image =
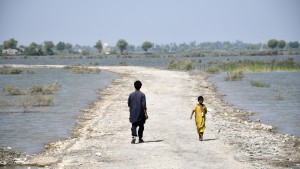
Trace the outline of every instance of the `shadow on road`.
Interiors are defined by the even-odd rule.
[[[202,141],[210,141],[217,140],[217,138],[212,138],[214,139],[205,139]]]
[[[154,141],[150,140],[149,141],[145,141],[142,143],[152,143],[159,142],[163,142],[165,140],[152,140]]]

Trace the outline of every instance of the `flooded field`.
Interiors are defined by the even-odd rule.
[[[56,81],[62,86],[52,94],[54,104],[50,106],[42,106],[38,107],[32,106],[26,108],[26,111],[23,107],[17,106],[13,106],[1,107],[0,114],[0,146],[8,146],[23,152],[31,154],[41,152],[44,148],[44,144],[48,142],[65,138],[70,136],[70,130],[74,127],[77,120],[76,116],[81,113],[81,109],[88,108],[90,103],[101,97],[98,90],[107,86],[119,75],[106,71],[102,71],[97,74],[74,74],[65,69],[31,69],[36,73],[32,74],[23,73],[16,75],[6,75],[0,74],[0,86],[1,90],[7,85],[17,85],[23,89],[27,89],[29,87],[36,84],[48,84]],[[2,91],[0,96],[0,100],[17,100],[17,97],[21,97],[23,96],[8,95]]]
[[[49,84],[55,81],[61,83],[61,88],[54,92],[53,97],[54,102],[53,106],[32,107],[25,109],[19,106],[1,107],[0,114],[0,146],[9,146],[22,152],[26,152],[30,154],[39,152],[44,150],[44,144],[70,136],[70,131],[76,123],[76,117],[81,113],[81,109],[88,108],[90,103],[96,100],[100,96],[98,90],[103,88],[111,83],[111,81],[119,76],[110,72],[102,71],[98,74],[75,74],[70,72],[66,69],[32,69],[33,73],[23,73],[16,75],[8,75],[0,74],[0,86],[1,90],[7,85],[19,85],[23,90],[35,84]],[[225,99],[236,107],[258,113],[250,118],[261,120],[264,124],[265,123],[278,127],[278,132],[294,134],[300,136],[300,121],[299,117],[300,103],[300,71],[290,71],[286,72],[245,73],[245,78],[241,81],[224,81],[224,77],[227,73],[213,74],[210,80],[217,83],[218,89],[221,93],[226,94]],[[9,59],[0,59],[0,64],[57,65],[104,65],[115,66],[123,64],[133,66],[148,66],[166,69],[171,59],[189,59],[193,61],[196,69],[202,69],[206,67],[208,62],[223,61],[235,61],[244,59],[261,60],[284,59],[288,56],[273,56],[207,57],[200,57],[178,58],[174,57],[152,58],[120,58],[114,57],[86,59],[77,58],[73,59],[46,57],[30,57],[26,59],[21,58]],[[267,88],[261,88],[255,87],[250,84],[252,80],[265,82],[271,85]],[[8,99],[14,100],[17,96],[10,96],[1,91],[0,99]],[[293,58],[298,64],[300,61],[300,56],[293,56]]]
[[[286,133],[300,136],[300,87],[300,71],[288,71],[284,72],[271,72],[249,73],[245,73],[245,78],[240,81],[224,81],[225,73],[216,74],[209,79],[216,83],[218,88],[218,91],[225,95],[224,99],[236,107],[258,113],[250,117],[255,120],[260,119],[262,123],[268,124],[278,128],[278,132],[286,134]],[[251,81],[257,81],[270,85],[266,87],[256,87],[251,85]]]

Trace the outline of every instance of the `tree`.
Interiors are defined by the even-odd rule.
[[[56,49],[60,51],[66,50],[65,49],[65,43],[64,42],[60,42],[56,45]]]
[[[129,49],[127,50],[133,53],[135,50],[135,46],[133,45],[128,45],[127,49]]]
[[[17,48],[17,44],[18,42],[12,38],[6,41],[4,41],[3,46],[4,49],[10,49],[8,48],[15,49]]]
[[[299,42],[297,41],[293,42],[289,42],[289,44],[288,44],[290,48],[297,49],[299,46]]]
[[[36,56],[43,55],[42,46],[37,44],[33,42],[32,42],[29,47],[26,48],[26,52],[29,56],[30,55]]]
[[[268,47],[270,47],[272,49],[276,48],[278,44],[278,41],[275,39],[270,39],[268,42]]]
[[[283,40],[279,40],[278,42],[278,46],[281,50],[282,49],[286,46],[286,42]]]
[[[99,40],[94,47],[98,50],[98,53],[101,53],[103,50],[103,46],[101,40]]]
[[[127,48],[128,44],[124,39],[119,39],[117,43],[117,47],[120,49],[121,55],[123,55],[123,51]]]
[[[71,46],[73,45],[69,43],[65,43],[65,50],[67,50],[69,54],[71,51],[73,46]]]
[[[147,41],[146,41],[142,44],[142,48],[147,54],[148,49],[152,48],[153,46],[153,44],[151,42]]]
[[[51,41],[44,41],[44,45],[45,51],[47,55],[53,55],[54,54],[53,49],[55,46],[53,42]]]

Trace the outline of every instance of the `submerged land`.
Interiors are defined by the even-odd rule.
[[[73,137],[46,145],[46,150],[40,154],[28,157],[19,158],[17,162],[20,165],[29,165],[48,166],[52,168],[229,168],[233,169],[252,168],[285,168],[300,165],[300,139],[294,136],[275,133],[273,126],[261,124],[259,120],[253,121],[247,117],[253,113],[234,108],[228,103],[222,100],[221,94],[217,93],[215,85],[209,82],[205,73],[195,73],[180,71],[163,70],[154,68],[123,66],[106,66],[102,67],[94,66],[90,68],[112,71],[121,74],[120,78],[115,80],[110,86],[101,91],[101,99],[93,103],[91,108],[84,110],[84,114],[80,116],[77,126],[73,131]],[[131,144],[130,127],[128,116],[127,100],[129,93],[134,90],[133,83],[137,79],[142,81],[143,85],[141,90],[145,93],[147,98],[149,118],[145,124],[144,143],[140,144]],[[203,142],[199,142],[195,126],[195,121],[189,119],[192,108],[197,102],[198,95],[203,95],[208,108],[207,121],[207,127]],[[63,68],[65,65],[8,65],[17,68]]]

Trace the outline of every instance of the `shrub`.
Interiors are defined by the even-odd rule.
[[[35,95],[33,98],[33,106],[48,106],[53,105],[53,97],[48,95]]]
[[[220,72],[219,68],[213,67],[208,67],[210,68],[206,69],[206,72],[209,73],[210,73],[214,74]]]
[[[49,106],[53,105],[53,97],[48,95],[35,95],[31,96],[29,95],[25,95],[27,96],[22,96],[18,101],[20,105],[21,106],[26,110],[27,107],[36,106]]]
[[[17,86],[13,85],[8,85],[4,87],[3,90],[5,92],[6,92],[11,95],[21,95],[25,93],[23,92],[22,92],[21,88]]]
[[[191,70],[193,69],[193,65],[192,61],[188,60],[171,60],[168,66],[168,69],[179,70]]]
[[[244,78],[244,74],[241,72],[227,72],[227,76],[225,78],[226,81],[231,81],[242,80]]]
[[[30,87],[28,91],[29,94],[34,95],[39,95],[52,94],[52,91],[45,87],[41,85],[34,85]]]
[[[118,64],[121,66],[128,66],[128,63],[126,61],[122,61]]]
[[[253,86],[258,87],[270,87],[270,84],[264,82],[256,81],[252,80],[251,82],[250,80],[250,84]]]
[[[6,107],[10,104],[9,103],[8,100],[0,100],[0,106],[1,108]]]
[[[69,70],[73,73],[77,73],[81,74],[90,73],[98,73],[101,71],[98,69],[85,67],[83,66],[75,66],[77,67],[73,67]]]
[[[23,71],[19,69],[4,68],[0,68],[0,74],[19,74]]]
[[[100,64],[97,62],[91,62],[90,65],[93,66],[98,66]]]
[[[61,86],[61,85],[58,81],[54,81],[54,82],[50,84],[45,86],[44,88],[47,90],[49,90],[53,92],[54,91],[58,90]]]
[[[56,81],[48,85],[35,85],[31,86],[28,90],[28,93],[32,95],[41,95],[52,94],[54,90],[55,91],[58,90],[61,86],[58,81]]]

